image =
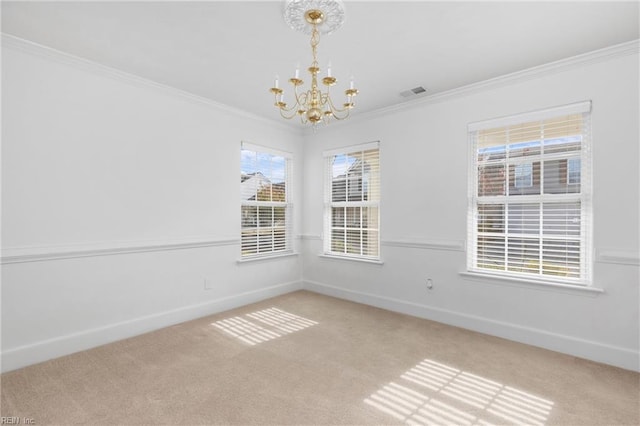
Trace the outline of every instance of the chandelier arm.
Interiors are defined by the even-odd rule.
[[[285,110],[281,108],[280,111],[281,118],[282,117],[286,119],[291,119],[296,116],[296,112],[295,112],[290,115],[288,115],[284,112],[288,112],[291,110]]]
[[[294,86],[294,97],[296,102],[293,108],[295,108],[297,113],[300,109],[304,109],[304,105],[306,104],[306,100],[308,96],[308,92],[300,93],[298,93],[297,86]]]
[[[351,108],[346,107],[342,108],[336,108],[331,98],[327,92],[327,100],[330,106],[331,115],[337,120],[343,120],[349,117]],[[341,113],[347,113],[342,116],[338,114],[343,114]]]
[[[283,100],[283,96],[284,94],[282,90],[282,89],[275,88],[270,89],[274,94],[275,101],[275,105],[278,109],[282,117],[286,119],[292,119],[295,113],[288,117],[285,113],[296,110],[297,103],[291,107],[292,108],[287,108],[286,104]],[[297,98],[296,101],[297,102]]]
[[[281,103],[278,108],[282,117],[286,119],[290,119],[294,117],[297,112],[295,108],[295,104],[293,107],[289,108],[286,107],[286,104],[282,103]],[[292,115],[287,115],[287,113],[291,112],[293,111]]]
[[[300,100],[305,98],[305,94],[298,94],[297,90],[297,86],[294,86],[294,96],[295,102],[289,109],[285,105],[287,104],[282,104],[279,106],[280,114],[283,118],[288,119],[292,119],[296,114],[300,114],[299,113],[300,106],[305,104]],[[290,115],[287,113],[291,113]]]

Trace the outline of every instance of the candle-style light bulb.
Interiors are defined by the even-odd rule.
[[[353,74],[350,78],[350,89],[354,89],[354,79]]]
[[[299,77],[300,69],[300,65],[299,61],[296,65],[295,74],[295,78],[298,79]]]
[[[279,79],[278,75],[275,76],[274,87],[277,88],[279,87]]]
[[[327,77],[331,77],[332,76],[331,71],[331,62],[328,62],[327,69]]]

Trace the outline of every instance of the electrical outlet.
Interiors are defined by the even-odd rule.
[[[213,287],[212,283],[210,279],[204,278],[204,288],[205,290],[209,290],[213,289]]]

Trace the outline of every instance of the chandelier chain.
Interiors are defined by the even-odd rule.
[[[313,61],[312,65],[317,67],[318,63],[317,62],[317,47],[319,43],[320,39],[319,38],[319,33],[317,29],[317,25],[313,24],[312,36],[311,39],[310,43],[312,48],[312,53]]]

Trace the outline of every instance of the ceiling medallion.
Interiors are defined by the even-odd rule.
[[[306,18],[306,12],[310,10],[318,10],[322,12],[323,16],[322,21],[317,24],[317,29],[320,34],[327,35],[338,29],[343,25],[345,18],[345,10],[342,1],[334,0],[289,0],[285,6],[284,13],[284,21],[293,29],[311,36],[313,29]]]
[[[294,76],[288,80],[293,87],[293,105],[289,106],[284,99],[284,90],[279,87],[279,79],[276,75],[274,86],[269,90],[274,94],[275,104],[283,118],[290,119],[298,115],[304,124],[311,123],[314,127],[321,122],[328,123],[331,118],[338,120],[346,119],[354,107],[353,99],[359,92],[354,87],[353,77],[351,77],[349,89],[345,90],[346,102],[340,107],[336,107],[330,95],[330,88],[336,84],[337,80],[331,73],[331,63],[327,65],[326,76],[321,78],[321,83],[327,88],[324,93],[318,83],[320,70],[317,59],[317,49],[320,39],[320,34],[329,34],[341,27],[344,21],[344,6],[340,0],[289,0],[285,6],[284,15],[285,22],[293,29],[311,35],[312,62],[308,70],[311,77],[310,89],[298,93],[299,87],[305,83],[300,77],[300,68],[296,68]]]

